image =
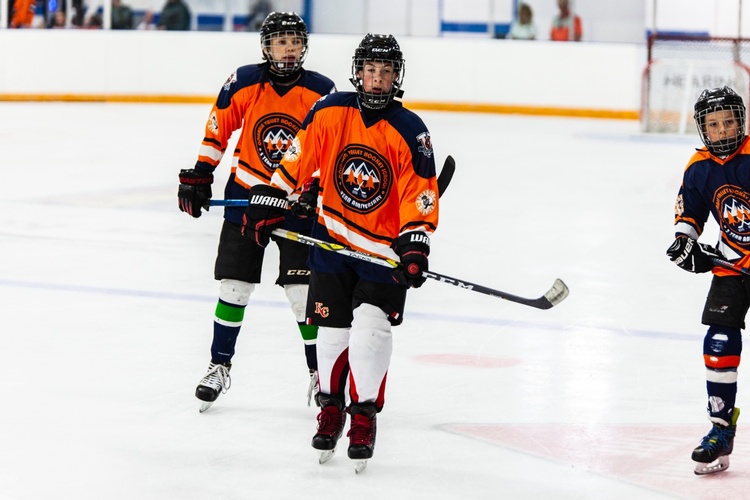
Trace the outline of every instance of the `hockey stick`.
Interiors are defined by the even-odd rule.
[[[487,295],[501,298],[513,302],[541,309],[549,309],[563,301],[569,295],[569,289],[562,280],[556,279],[551,288],[542,296],[535,299],[531,299],[518,296],[430,271],[423,271],[422,277],[431,279]],[[394,260],[381,257],[368,253],[352,249],[337,243],[327,242],[284,229],[275,229],[272,233],[276,236],[294,241],[325,250],[337,253],[374,264],[394,269],[400,266],[400,263]]]
[[[728,261],[721,259],[717,257],[712,257],[711,262],[716,266],[735,271],[736,272],[747,275],[750,275],[750,270],[743,268],[732,263]]]
[[[455,161],[452,156],[448,155],[437,179],[438,187],[438,197],[442,196],[450,183],[455,172]],[[248,205],[248,199],[237,199],[215,200],[209,200],[209,206],[220,206],[243,207]]]

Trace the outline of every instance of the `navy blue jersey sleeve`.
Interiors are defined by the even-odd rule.
[[[398,111],[388,117],[388,121],[399,133],[410,147],[414,165],[413,166],[416,173],[421,177],[426,178],[430,178],[435,176],[436,172],[431,139],[429,131],[423,121],[414,113],[407,109],[400,107]]]
[[[218,109],[226,109],[231,103],[231,99],[236,93],[244,88],[251,86],[267,79],[266,72],[266,66],[263,64],[254,64],[241,67],[231,74],[224,84],[217,98],[216,105]]]

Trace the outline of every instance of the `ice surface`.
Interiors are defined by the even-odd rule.
[[[719,477],[695,478],[689,453],[706,431],[701,311],[710,278],[681,272],[664,255],[672,239],[672,209],[684,166],[696,145],[697,138],[643,137],[631,121],[419,112],[432,133],[438,164],[450,153],[457,161],[457,172],[441,204],[441,223],[432,243],[432,270],[519,295],[538,298],[559,277],[572,290],[568,300],[545,312],[432,281],[409,295],[404,325],[397,327],[385,409],[379,416],[376,454],[363,474],[356,475],[343,447],[332,461],[321,466],[311,445],[317,410],[306,406],[307,373],[301,341],[282,290],[273,285],[277,255],[270,249],[263,282],[252,297],[234,360],[232,389],[203,415],[193,392],[208,363],[212,321],[218,287],[211,274],[222,213],[218,208],[196,221],[176,209],[177,172],[194,164],[208,110],[205,105],[155,105],[2,103],[0,131],[4,183],[0,197],[0,290],[4,393],[0,431],[0,499],[331,499],[574,499],[717,498],[748,490],[750,460],[740,422],[731,468]],[[217,174],[215,194],[219,198],[230,166],[226,157]],[[744,373],[740,369],[740,407]]]

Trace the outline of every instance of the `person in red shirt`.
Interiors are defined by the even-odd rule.
[[[178,197],[180,210],[196,218],[201,216],[201,208],[208,209],[214,170],[222,160],[233,132],[242,129],[232,159],[231,174],[223,193],[227,199],[247,199],[249,190],[257,186],[267,186],[284,153],[290,145],[310,107],[321,97],[335,91],[334,81],[318,73],[302,69],[308,47],[308,32],[305,23],[295,12],[274,12],[267,16],[260,30],[261,47],[265,63],[240,66],[225,82],[209,114],[195,168],[181,170]],[[215,313],[211,359],[207,373],[196,388],[196,397],[202,401],[201,411],[205,411],[231,384],[229,373],[237,339],[251,293],[260,281],[265,249],[246,239],[240,232],[244,208],[226,207],[214,272],[215,278],[220,281],[219,298]],[[285,240],[279,240],[279,273],[276,284],[282,286],[295,314],[304,343],[309,374],[308,405],[317,387],[316,326],[305,324],[305,310],[310,271],[307,266],[307,247]],[[286,228],[308,234],[311,223],[290,214],[286,216]]]
[[[423,121],[394,98],[400,97],[405,65],[400,47],[392,35],[367,34],[356,49],[352,64],[352,81],[357,91],[329,94],[314,105],[268,186],[252,187],[245,217],[245,232],[263,245],[285,212],[285,201],[306,184],[298,202],[317,205],[312,236],[397,261],[402,265],[395,270],[315,248],[310,251],[311,276],[306,315],[308,323],[318,326],[318,367],[320,378],[318,428],[311,445],[320,452],[321,464],[330,459],[343,432],[347,413],[351,415],[348,454],[360,470],[374,454],[377,413],[383,409],[387,374],[393,349],[392,327],[402,323],[407,290],[422,286],[428,266],[430,236],[438,225],[438,193],[433,149],[429,132]]]
[[[569,0],[557,0],[559,12],[554,18],[549,38],[553,41],[580,41],[582,37],[582,25],[580,17],[571,12]]]

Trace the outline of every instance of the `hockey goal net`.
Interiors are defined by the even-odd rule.
[[[642,76],[642,88],[640,118],[642,131],[649,133],[666,133],[681,134],[697,132],[693,120],[693,107],[702,90],[728,85],[742,97],[747,106],[750,94],[750,39],[689,36],[651,35],[648,45],[648,61]]]

